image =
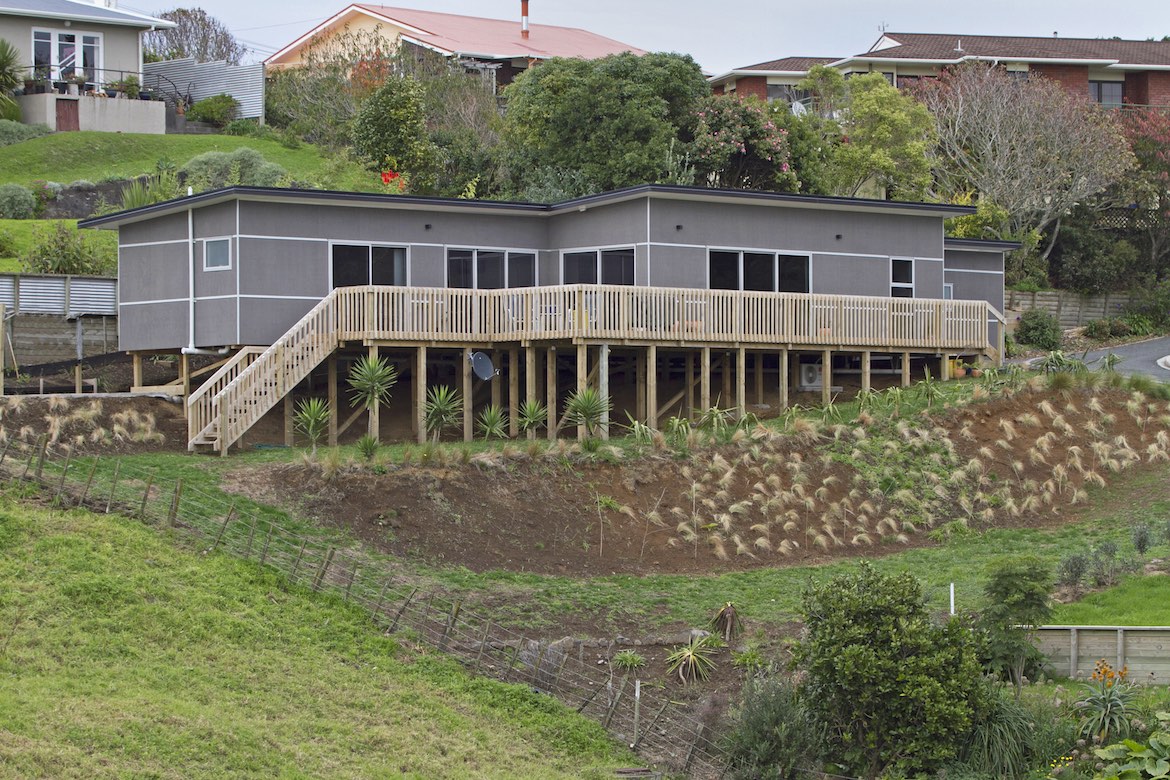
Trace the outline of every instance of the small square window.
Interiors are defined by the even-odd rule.
[[[225,270],[231,268],[230,240],[226,239],[204,240],[204,270]]]

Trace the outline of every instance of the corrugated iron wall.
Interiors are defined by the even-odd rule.
[[[117,279],[104,277],[0,274],[0,303],[4,304],[8,313],[24,314],[87,315],[106,315],[113,316],[117,314]]]
[[[198,63],[190,57],[176,60],[143,64],[143,72],[147,76],[146,83],[151,83],[149,76],[156,75],[164,77],[174,83],[182,94],[189,94],[194,101],[224,93],[232,95],[240,104],[239,118],[263,119],[265,98],[265,71],[263,63],[237,66],[229,65],[223,61]]]

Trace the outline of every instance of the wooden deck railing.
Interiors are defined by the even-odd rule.
[[[336,288],[281,338],[249,363],[230,363],[189,399],[192,438],[206,434],[222,453],[344,341],[369,341],[467,345],[564,340],[697,345],[782,345],[865,349],[983,351],[994,348],[988,342],[989,306],[986,302],[809,294],[768,293],[599,285],[577,285],[488,291],[375,286]]]
[[[186,401],[188,409],[187,417],[188,421],[189,449],[194,447],[194,443],[198,437],[210,428],[216,420],[214,399],[221,390],[233,381],[244,370],[254,362],[258,356],[264,352],[265,347],[247,346],[242,349],[190,394]]]

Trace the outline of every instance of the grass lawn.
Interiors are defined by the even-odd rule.
[[[181,550],[157,531],[120,517],[29,508],[0,495],[0,734],[0,778],[181,777],[606,777],[631,758],[610,743],[599,726],[526,689],[468,677],[454,662],[405,649],[373,629],[361,612],[334,599],[285,587],[279,577],[223,555],[201,556]]]
[[[1053,624],[1064,625],[1153,626],[1170,626],[1170,576],[1131,576],[1115,587],[1086,596],[1078,602],[1058,606],[1052,620]]]
[[[8,234],[11,239],[11,251],[0,251],[0,273],[21,273],[18,257],[31,247],[35,239],[35,233],[57,220],[26,220],[0,219],[0,234]],[[108,246],[111,252],[116,252],[117,240],[117,233],[112,231],[86,231],[89,241]],[[76,226],[77,220],[60,220],[72,226]]]
[[[368,191],[376,191],[381,183],[375,176],[354,163],[326,158],[316,146],[305,144],[290,150],[274,140],[220,135],[160,135],[84,132],[54,134],[0,148],[0,184],[11,183],[27,185],[36,180],[56,181],[64,185],[76,180],[100,181],[115,178],[124,178],[154,171],[158,161],[165,160],[179,167],[196,155],[209,151],[231,151],[244,146],[255,148],[268,160],[282,166],[296,179],[314,181],[329,189]]]

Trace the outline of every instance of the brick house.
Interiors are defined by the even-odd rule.
[[[902,87],[920,78],[936,75],[940,69],[971,59],[999,64],[1012,73],[1041,75],[1059,82],[1072,92],[1086,95],[1102,105],[1170,106],[1170,41],[1145,41],[1041,37],[982,36],[887,32],[865,53],[841,58],[790,57],[738,68],[710,79],[716,93],[750,94],[771,99],[800,99],[795,87],[814,64],[825,64],[848,74],[880,72],[892,83]]]

